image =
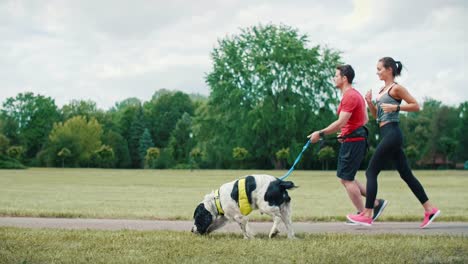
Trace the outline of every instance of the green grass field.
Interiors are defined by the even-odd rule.
[[[194,236],[190,232],[148,231],[121,230],[117,231],[42,229],[0,227],[0,263],[234,263],[442,263],[468,263],[468,238],[463,236],[313,234],[298,234],[297,240],[287,240],[284,236],[271,240],[267,239],[266,234],[258,234],[256,239],[245,241],[240,234],[215,233],[208,236]],[[235,171],[123,170],[71,169],[29,169],[16,171],[0,170],[0,215],[24,216],[147,219],[191,219],[195,207],[207,192],[217,188],[222,184],[247,174],[264,173],[281,176],[285,171]],[[334,172],[295,171],[289,179],[301,187],[290,192],[293,202],[293,221],[307,220],[317,221],[343,221],[346,214],[354,210]],[[468,173],[463,171],[416,171],[430,198],[444,212],[438,220],[453,221],[468,221]],[[422,220],[422,210],[417,200],[395,172],[384,172],[380,175],[379,196],[391,201],[381,220]],[[254,211],[253,220],[270,220]],[[364,173],[360,171],[358,178],[365,183]]]
[[[72,217],[95,218],[158,219],[183,219],[188,220],[192,218],[194,209],[206,193],[218,188],[222,184],[248,174],[257,173],[265,173],[280,177],[285,171],[273,171],[199,170],[194,171],[178,170],[118,170],[96,169],[52,169],[34,168],[25,170],[0,170],[0,215],[9,216]],[[346,214],[355,211],[344,190],[333,172],[311,171],[296,171],[287,179],[294,181],[300,187],[291,191],[293,214],[293,221],[343,221]],[[414,171],[425,188],[430,200],[442,210],[440,221],[468,221],[468,171]],[[416,198],[395,171],[383,171],[379,177],[379,197],[387,199],[391,202],[380,219],[390,221],[421,221],[423,216],[423,210]],[[270,220],[265,216],[261,216],[257,211],[251,214],[254,220]],[[364,171],[359,171],[357,179],[365,183]]]
[[[0,263],[168,263],[468,263],[468,237],[452,236],[369,235],[320,234],[316,235],[302,234],[295,240],[288,240],[283,237],[271,240],[265,236],[245,242],[241,235],[216,233],[205,237],[195,236],[187,232],[115,231],[67,230],[0,228]]]

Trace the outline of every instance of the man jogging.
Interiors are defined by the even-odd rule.
[[[368,120],[365,102],[361,94],[355,89],[351,85],[355,75],[353,68],[349,65],[342,65],[337,67],[334,79],[335,85],[342,92],[342,98],[338,108],[338,119],[322,130],[316,131],[309,135],[311,143],[315,143],[319,141],[321,137],[335,133],[341,130],[339,138],[341,144],[338,158],[337,171],[337,176],[345,188],[350,199],[358,212],[364,211],[364,205],[361,196],[366,196],[366,187],[354,178],[366,153],[367,147],[367,130],[364,126]],[[387,201],[380,199],[376,199],[373,218],[374,222],[379,216],[387,205]],[[346,222],[350,224],[353,222]]]

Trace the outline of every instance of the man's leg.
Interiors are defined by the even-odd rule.
[[[354,181],[359,188],[360,192],[362,196],[362,197],[366,197],[366,186],[358,181],[359,180],[356,180]],[[374,203],[374,207],[379,206],[379,199],[376,199]]]
[[[355,180],[351,181],[342,179],[340,179],[342,184],[345,188],[350,199],[357,210],[358,212],[362,212],[364,209],[364,204],[361,197],[362,193],[361,189],[358,182]],[[365,196],[365,192],[364,195],[362,196]]]
[[[361,196],[365,197],[366,195],[366,186],[358,181],[359,180],[355,180],[356,185],[359,187],[360,192]]]
[[[360,142],[345,142],[341,144],[338,162],[337,175],[341,182],[345,188],[348,195],[351,201],[357,210],[357,211],[362,212],[364,209],[364,205],[361,196],[365,190],[364,186],[355,180],[355,176],[365,155],[365,148],[366,146],[364,141]]]

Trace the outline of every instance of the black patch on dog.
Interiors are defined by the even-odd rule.
[[[288,194],[287,189],[290,189],[296,187],[293,182],[289,181],[283,181],[278,179],[276,180],[271,182],[269,185],[264,197],[264,200],[267,201],[270,206],[279,206],[284,203],[289,201],[290,203],[291,199]]]
[[[194,219],[197,230],[200,234],[204,234],[206,233],[208,228],[211,224],[213,218],[211,213],[207,210],[206,209],[203,203],[200,203],[195,210],[194,215]]]
[[[252,176],[248,176],[244,179],[246,179],[245,184],[246,185],[245,187],[249,204],[252,204],[252,193],[256,188],[256,182],[254,177]],[[239,204],[238,183],[238,179],[234,184],[231,194],[231,198]]]

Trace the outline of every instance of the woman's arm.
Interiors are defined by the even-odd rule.
[[[418,112],[420,109],[419,105],[414,97],[410,94],[406,88],[398,84],[394,86],[394,87],[391,91],[390,95],[396,99],[401,99],[406,102],[406,104],[400,106],[400,111],[413,112]],[[382,108],[384,112],[393,112],[397,111],[398,107],[397,105],[387,104],[382,104]]]
[[[371,113],[374,118],[377,118],[377,110],[376,106],[372,103],[372,92],[370,89],[366,94],[365,99],[367,103],[369,109]]]

